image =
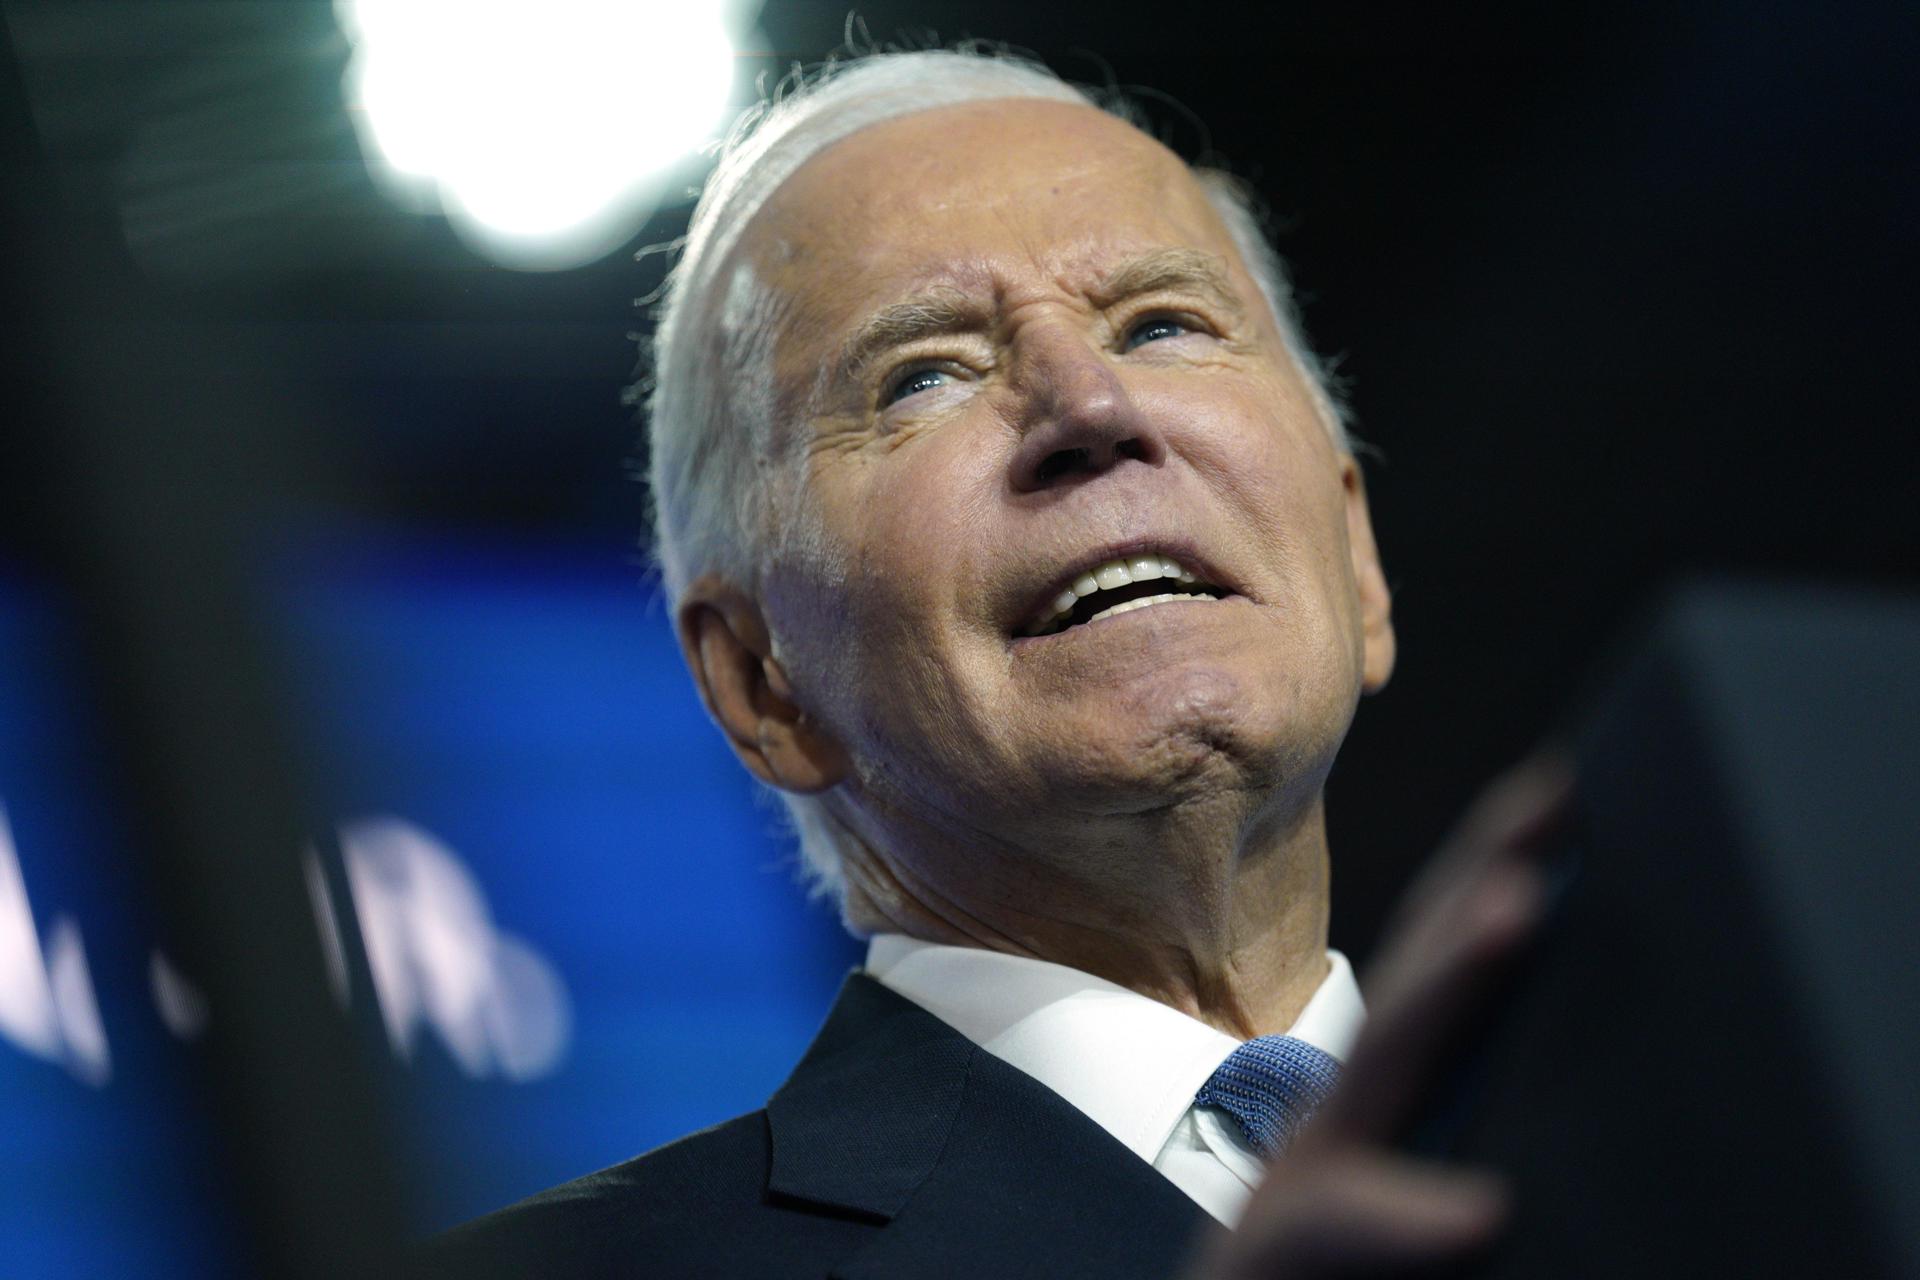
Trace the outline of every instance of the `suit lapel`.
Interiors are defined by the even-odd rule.
[[[1162,1277],[1172,1274],[1205,1216],[1187,1196],[1057,1094],[974,1045],[949,1026],[862,974],[853,974],[808,1055],[767,1107],[773,1143],[770,1191],[776,1196],[885,1223],[868,1244],[831,1273],[839,1280],[1086,1275]]]
[[[935,1167],[961,1103],[975,1046],[948,1025],[857,971],[849,976],[820,1033],[787,1082],[770,1099],[767,1110],[772,1145],[769,1190],[775,1195],[881,1219],[892,1219]]]

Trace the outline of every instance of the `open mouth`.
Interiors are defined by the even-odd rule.
[[[1126,612],[1171,602],[1217,600],[1231,593],[1202,579],[1170,557],[1154,554],[1144,554],[1109,560],[1078,575],[1041,611],[1041,615],[1018,633],[1022,637],[1047,636]]]

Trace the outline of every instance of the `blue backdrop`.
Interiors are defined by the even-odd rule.
[[[338,537],[310,544],[276,574],[297,712],[348,867],[379,995],[377,1047],[423,1230],[435,1229],[760,1105],[797,1058],[858,952],[825,905],[806,904],[777,812],[765,806],[697,704],[664,613],[633,562],[576,547]],[[114,1065],[104,1082],[72,1046],[51,1051],[0,1015],[0,1102],[11,1119],[0,1167],[11,1189],[0,1236],[29,1244],[25,1269],[9,1257],[9,1276],[202,1274],[216,1268],[224,1231],[212,1173],[181,1181],[149,1176],[158,1158],[204,1161],[178,1047],[154,993],[152,929],[127,902],[103,780],[89,774],[83,682],[55,660],[71,648],[52,599],[16,580],[0,581],[0,800],[10,816],[42,974],[63,916],[78,924]],[[0,887],[0,949],[11,942]]]
[[[183,1054],[155,1014],[148,978],[153,935],[138,884],[117,866],[118,836],[96,739],[87,732],[86,687],[69,663],[77,639],[46,589],[0,572],[0,1118],[0,1275],[24,1277],[219,1275],[227,1269],[229,1234],[206,1149],[206,1129]]]

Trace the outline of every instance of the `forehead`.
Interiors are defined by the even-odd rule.
[[[1041,100],[997,100],[930,109],[862,129],[814,156],[767,201],[742,239],[742,253],[762,285],[779,290],[791,313],[813,325],[844,323],[850,311],[935,283],[991,292],[1096,277],[1125,258],[1160,248],[1198,248],[1239,263],[1230,238],[1184,161],[1139,130],[1091,106]]]

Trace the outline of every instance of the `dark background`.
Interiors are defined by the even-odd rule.
[[[1338,358],[1366,442],[1376,526],[1395,587],[1402,662],[1390,690],[1364,707],[1334,781],[1335,941],[1364,959],[1390,899],[1476,788],[1550,729],[1609,636],[1673,576],[1704,570],[1909,584],[1920,558],[1912,400],[1916,109],[1911,6],[1890,4],[1141,5],[922,1],[860,6],[874,40],[994,37],[1028,49],[1070,77],[1152,86],[1170,140],[1191,156],[1207,146],[1259,187],[1274,208],[1316,346]],[[572,272],[524,275],[486,265],[437,220],[394,211],[370,186],[338,93],[346,53],[325,3],[75,3],[8,6],[37,128],[72,219],[118,248],[94,260],[104,286],[196,324],[315,427],[300,439],[289,486],[296,507],[412,532],[484,530],[632,562],[644,504],[628,467],[638,432],[619,394],[633,367],[634,299],[657,285],[664,260],[624,252]],[[772,0],[742,77],[819,59],[842,42],[844,8]],[[14,474],[0,494],[12,554],[32,561],[36,506],[58,498]],[[685,206],[663,209],[632,247],[671,239],[685,220]]]

